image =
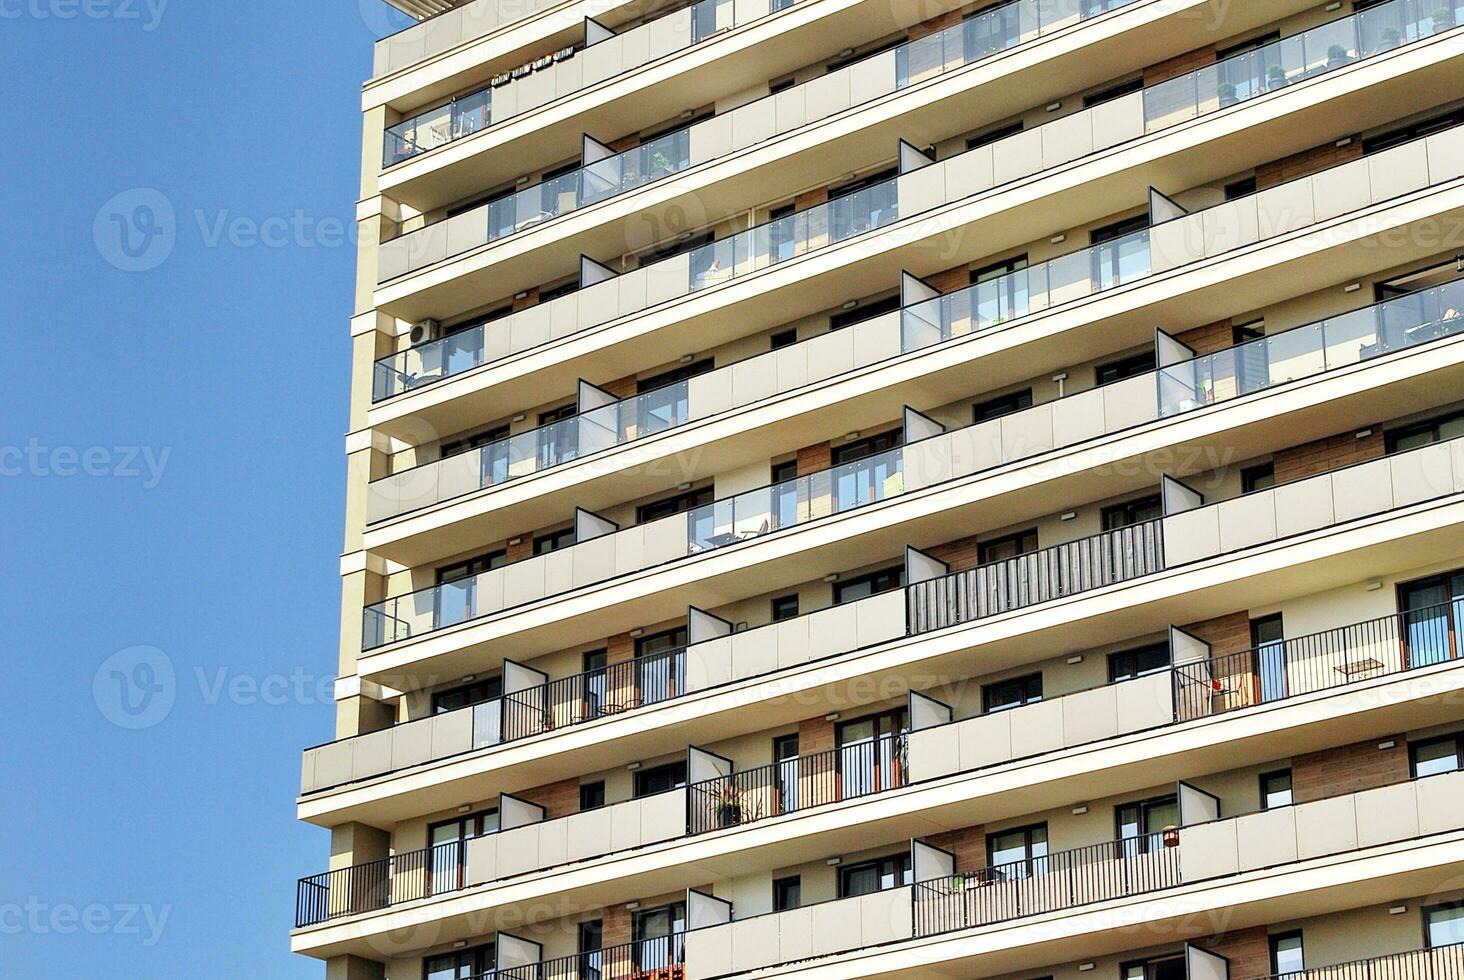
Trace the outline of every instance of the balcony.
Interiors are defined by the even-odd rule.
[[[900,182],[914,195],[906,199],[896,194],[901,216],[908,217],[1135,141],[1318,77],[1431,36],[1431,20],[1408,21],[1403,0],[1393,2],[1286,39],[1258,52],[1248,53],[1105,104],[1086,109],[1008,139],[949,158],[926,170],[959,174],[949,191],[935,172]],[[460,218],[456,236],[437,226],[405,236],[383,249],[379,273],[384,286],[380,301],[404,318],[438,315],[444,307],[464,309],[480,302],[484,291],[512,291],[525,286],[513,269],[485,253],[408,281],[407,273],[423,272],[462,252],[451,241],[485,241],[484,220]],[[617,300],[597,303],[583,312],[595,322],[580,323],[576,312],[564,310],[561,331],[584,329],[722,281],[692,283],[684,254],[621,275],[632,279],[611,290],[601,283],[600,292],[616,294],[625,289],[634,310]],[[689,167],[743,149],[780,132],[772,116],[715,131],[704,130],[717,120],[698,124],[690,129]],[[623,242],[614,235],[587,238],[575,231],[578,251],[623,251]],[[775,265],[763,251],[744,247],[737,259],[741,273]],[[1344,59],[1328,59],[1324,52],[1348,31],[1358,38]],[[900,64],[908,64],[913,54],[900,61],[893,50],[877,57],[888,59],[889,90],[895,89]],[[1384,30],[1403,30],[1404,38],[1396,45],[1372,38]],[[847,108],[851,96],[835,93],[829,113]],[[800,105],[793,128],[806,126],[812,114]],[[543,256],[523,274],[544,278]],[[735,214],[746,202],[728,199],[725,210]],[[579,305],[573,294],[558,301],[565,308]],[[766,100],[768,111],[787,96],[782,93]],[[446,290],[435,303],[423,290]],[[512,332],[511,321],[500,321],[495,330]],[[735,112],[754,112],[762,102],[755,102]],[[657,290],[641,291],[650,279],[656,279]],[[1272,64],[1283,74],[1267,76]],[[721,256],[724,270],[733,256]],[[1396,21],[1400,28],[1378,26]]]
[[[1402,952],[1282,974],[1272,974],[1257,980],[1440,980],[1451,977],[1464,977],[1464,943]]]

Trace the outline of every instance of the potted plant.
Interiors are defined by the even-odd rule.
[[[1274,90],[1283,87],[1286,83],[1285,73],[1281,66],[1277,65],[1272,65],[1268,67],[1266,74],[1266,83],[1268,90]]]
[[[1235,84],[1226,82],[1219,85],[1217,91],[1220,106],[1225,107],[1235,104],[1237,100],[1237,90]]]
[[[1347,51],[1342,45],[1334,44],[1328,48],[1328,56],[1327,65],[1329,69],[1338,67],[1350,61]]]
[[[1450,29],[1455,26],[1456,21],[1453,6],[1442,6],[1432,12],[1431,16],[1435,33]]]
[[[1381,37],[1381,42],[1384,49],[1389,49],[1396,48],[1401,42],[1401,34],[1397,28],[1390,27],[1383,30]]]
[[[1180,832],[1178,827],[1174,825],[1169,825],[1163,828],[1163,843],[1166,848],[1171,848],[1178,847],[1180,842]]]
[[[731,826],[739,824],[742,818],[742,810],[741,789],[732,782],[723,782],[718,789],[715,801],[716,812],[720,826]]]

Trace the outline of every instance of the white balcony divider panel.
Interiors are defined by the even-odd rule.
[[[902,420],[904,439],[907,444],[930,438],[943,434],[946,430],[944,425],[907,405],[903,407]]]
[[[1454,772],[1351,794],[1184,828],[1182,832],[1181,873],[1186,883],[1241,873],[1439,833],[1464,830],[1464,772]]]
[[[496,967],[500,971],[529,966],[542,960],[543,950],[542,944],[500,931],[496,935],[495,945],[496,955]]]
[[[541,820],[468,840],[467,886],[475,886],[622,851],[681,838],[686,834],[686,790],[678,789],[549,820]]]
[[[913,880],[918,883],[952,876],[957,872],[956,859],[953,853],[918,840],[912,840],[911,847]]]
[[[1169,672],[1162,672],[1046,701],[908,733],[910,781],[916,782],[988,767],[1172,723],[1174,719],[1173,682]]]
[[[688,646],[725,636],[731,635],[733,631],[733,624],[725,619],[695,607],[688,607]]]
[[[690,785],[731,775],[735,769],[732,760],[694,746],[688,748],[687,780]]]
[[[1155,346],[1157,367],[1161,369],[1193,359],[1196,355],[1195,351],[1162,330],[1156,329],[1155,334]]]
[[[619,530],[619,525],[601,516],[580,508],[575,508],[574,526],[576,543],[588,542],[614,533]]]
[[[688,977],[710,978],[913,938],[912,887],[907,886],[740,920],[686,934],[686,971]]]
[[[686,898],[686,929],[690,931],[724,925],[732,921],[733,913],[733,902],[693,889],[689,889]]]
[[[1185,826],[1217,820],[1221,817],[1221,802],[1219,798],[1188,783],[1181,781],[1176,786],[1179,806],[1180,826]]]
[[[614,403],[618,400],[616,396],[606,390],[581,379],[577,386],[577,413],[582,414]]]
[[[910,731],[918,731],[951,723],[953,719],[953,710],[951,706],[921,693],[911,690],[908,694],[908,706]]]
[[[897,590],[687,647],[687,693],[768,673],[899,638],[907,635],[904,590]]]
[[[684,424],[742,407],[975,330],[970,321],[929,326],[930,337],[918,336],[919,309],[894,312],[692,378],[686,384]],[[1005,418],[944,435],[979,441],[969,452],[976,453],[999,441],[1018,452],[1016,425],[1027,439],[1026,454],[1076,442],[1158,417],[1150,379],[1140,377],[1084,392]],[[1183,261],[1194,262],[1322,220],[1311,203],[1301,209],[1296,200],[1310,199],[1322,172],[1155,227],[1148,234],[1149,261],[1153,274],[1182,263],[1160,265],[1164,237],[1179,234],[1196,238],[1202,246]],[[510,464],[506,477],[493,477],[480,449],[387,476],[368,484],[367,520],[375,523],[540,470],[537,446],[520,447],[531,432],[509,439]],[[1464,153],[1463,125],[1438,136],[1406,144],[1361,161],[1388,156],[1395,165],[1424,170],[1415,190],[1446,180],[1463,169],[1456,161],[1434,160],[1451,151]],[[1029,314],[1053,304],[1089,297],[1094,290],[1087,250],[1054,259],[1048,274],[1048,297],[1029,299]],[[1272,223],[1265,234],[1235,239],[1222,212],[1238,206],[1267,207],[1266,195],[1288,195],[1277,206],[1289,217]],[[1268,364],[1272,384],[1321,371],[1329,352],[1300,349],[1292,363],[1278,355]],[[598,416],[580,416],[576,459],[629,441],[606,428]],[[944,459],[936,436],[909,447],[916,458]],[[1391,192],[1392,184],[1379,173],[1378,187],[1360,206]],[[1070,275],[1078,286],[1068,298],[1053,282]],[[913,490],[951,471],[949,464],[911,485]],[[631,272],[594,288],[616,287],[637,273]],[[584,289],[561,300],[565,301],[592,291]],[[1201,222],[1175,232],[1181,222]],[[940,163],[910,176],[936,171]],[[587,409],[582,381],[581,410]],[[621,406],[640,403],[628,398]]]
[[[1185,953],[1187,968],[1186,980],[1229,980],[1229,961],[1223,957],[1191,944],[1186,944]]]
[[[1414,449],[1163,518],[1165,566],[1170,568],[1386,512],[1390,510],[1464,491],[1464,439]]]
[[[941,577],[949,573],[949,564],[908,545],[905,550],[906,585]]]
[[[1161,479],[1161,494],[1164,515],[1183,513],[1203,506],[1205,502],[1204,495],[1180,481],[1166,475]]]
[[[499,823],[501,831],[508,831],[543,822],[546,816],[546,809],[542,806],[502,792],[499,801]]]

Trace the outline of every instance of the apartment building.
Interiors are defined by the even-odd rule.
[[[330,831],[330,852],[298,881],[293,951],[321,960],[331,980],[705,980],[739,978],[1464,979],[1464,0],[1015,0],[961,4],[955,0],[392,0],[421,22],[380,42],[363,97],[362,242],[355,299],[340,660],[334,738],[304,751],[298,817]]]

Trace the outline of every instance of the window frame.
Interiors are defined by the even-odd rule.
[[[838,605],[895,590],[904,587],[904,576],[905,570],[903,565],[892,565],[847,579],[842,579],[833,583],[833,604]],[[871,589],[868,595],[847,599],[843,597],[846,589],[870,583]],[[874,583],[892,579],[893,583],[881,588],[874,587]]]
[[[1258,804],[1261,811],[1265,811],[1293,806],[1295,802],[1295,790],[1293,772],[1290,767],[1259,773],[1258,778]],[[1271,804],[1267,786],[1270,780],[1276,779],[1283,776],[1286,778],[1288,799],[1286,803]]]
[[[1043,675],[1041,671],[1020,675],[982,685],[982,715],[989,715],[1036,703],[1043,701]],[[1020,699],[996,706],[992,704],[992,692],[1005,686],[1021,686]],[[1033,697],[1032,690],[1034,680],[1036,691]]]
[[[1108,683],[1112,684],[1158,673],[1172,669],[1172,651],[1167,641],[1161,641],[1112,652],[1107,655]],[[1165,652],[1164,662],[1162,666],[1139,670],[1139,655],[1161,649]],[[1121,677],[1116,669],[1120,658],[1132,658],[1133,670]]]

